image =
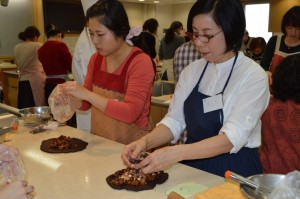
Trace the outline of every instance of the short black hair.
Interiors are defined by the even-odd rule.
[[[124,39],[125,40],[130,28],[128,17],[124,7],[118,0],[100,0],[92,6],[87,10],[87,14],[86,17],[87,21],[91,18],[97,17],[99,21],[102,24],[111,31],[113,32],[116,37],[119,37]]]
[[[149,18],[151,19],[147,19],[144,23],[143,26],[143,30],[148,31],[153,34],[155,34],[159,25],[157,20],[153,18]]]
[[[224,34],[225,38],[226,45],[227,47],[226,52],[233,50],[236,52],[238,52],[242,44],[242,40],[246,27],[246,23],[244,11],[240,0],[198,0],[192,7],[189,16],[192,20],[196,16],[202,14],[210,14],[211,12],[213,18],[215,22],[222,30]]]
[[[295,7],[290,8],[284,15],[282,19],[281,28],[282,33],[287,34],[286,31],[286,27],[289,26],[293,27],[300,28],[300,6],[293,6]]]
[[[295,101],[296,103],[300,103],[300,53],[288,56],[281,61],[276,68],[272,75],[272,83],[271,87],[272,93],[275,98],[277,98],[282,101],[291,100]]]

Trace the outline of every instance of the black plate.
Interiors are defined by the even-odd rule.
[[[161,171],[153,181],[147,181],[147,183],[141,186],[137,186],[129,185],[125,183],[121,185],[116,185],[112,183],[112,179],[113,180],[123,173],[126,169],[121,169],[123,170],[120,170],[111,175],[109,175],[106,179],[107,184],[114,189],[120,190],[124,189],[134,191],[140,191],[153,189],[157,184],[161,184],[165,182],[168,178],[169,177],[168,173]]]
[[[80,151],[84,150],[87,147],[88,143],[84,141],[77,138],[71,138],[71,147],[68,149],[63,149],[51,148],[49,147],[51,142],[58,138],[53,138],[46,140],[42,141],[40,148],[43,151],[49,153],[68,153]]]

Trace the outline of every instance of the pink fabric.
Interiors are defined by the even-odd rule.
[[[37,58],[38,52],[41,46],[41,44],[37,42],[25,42],[23,43],[18,45],[15,49],[17,53],[16,54],[16,62],[18,66],[19,72],[19,79],[20,79],[25,75],[27,76],[32,90],[34,101],[36,106],[44,106],[45,104],[44,88],[45,84],[46,76],[41,63]],[[19,55],[21,54],[23,55],[27,55],[26,59],[21,59],[23,58]],[[30,51],[30,46],[32,47]]]
[[[277,54],[274,54],[273,59],[272,57],[272,62],[270,68],[270,72],[272,72],[273,73],[278,65],[285,57],[282,56]]]
[[[26,74],[30,75],[28,76],[33,95],[36,107],[37,106],[43,106],[45,105],[45,101],[44,88],[45,84],[46,76],[41,65],[40,64],[36,65],[35,65],[33,69]]]
[[[110,99],[107,104],[104,114],[127,123],[134,123],[143,128],[147,128],[149,119],[150,111],[150,104],[154,74],[152,62],[150,57],[143,53],[136,56],[132,61],[128,68],[125,81],[126,88],[125,89],[125,96],[124,101],[118,101],[114,99]],[[89,64],[84,86],[90,90],[94,89],[93,88],[93,84],[95,80],[93,79],[95,67],[100,67],[94,65],[98,52],[96,52],[91,58]],[[123,68],[129,56],[127,58],[119,67],[113,74],[121,74]],[[106,71],[106,58],[104,57],[103,61],[101,66],[101,70]],[[80,110],[85,110],[89,109],[91,105],[87,103],[84,103]],[[138,48],[134,47],[130,55],[135,51],[139,50]]]

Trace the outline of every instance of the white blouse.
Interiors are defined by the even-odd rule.
[[[246,56],[240,51],[231,76],[223,95],[223,106],[224,118],[223,125],[218,134],[225,133],[234,146],[230,153],[235,153],[245,146],[251,148],[259,147],[261,143],[261,121],[260,119],[268,104],[270,95],[268,80],[266,73],[261,66]],[[169,111],[159,124],[164,124],[171,130],[174,136],[172,143],[176,143],[186,126],[184,112],[184,102],[191,92],[197,83],[206,64],[206,60],[202,59],[193,62],[186,67],[182,72],[176,86],[174,95],[170,104]],[[209,63],[205,73],[200,83],[199,89],[202,93],[210,96],[218,94],[222,91],[229,74],[234,61],[234,57],[227,61],[219,64]]]

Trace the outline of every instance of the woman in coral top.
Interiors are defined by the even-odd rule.
[[[150,120],[150,102],[154,75],[153,65],[150,56],[144,53],[141,49],[134,47],[134,43],[140,39],[139,35],[142,30],[141,27],[130,28],[128,18],[125,10],[122,4],[116,0],[102,0],[93,5],[87,12],[87,16],[90,36],[97,50],[90,60],[85,81],[83,86],[76,82],[67,82],[61,86],[63,92],[71,97],[73,103],[81,110],[92,109],[91,124],[91,133],[122,143],[126,144],[141,137],[150,131],[152,127]]]
[[[286,174],[295,170],[300,170],[300,139],[299,135],[300,119],[300,62],[300,54],[292,55],[287,57],[281,62],[279,64],[272,75],[273,81],[271,86],[273,94],[273,97],[271,97],[269,105],[262,117],[262,143],[260,153],[260,157],[262,164],[264,173],[275,173]]]

